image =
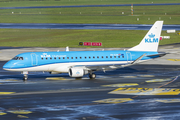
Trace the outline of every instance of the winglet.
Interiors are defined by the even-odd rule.
[[[156,52],[158,49],[159,42],[162,29],[163,23],[163,21],[156,21],[154,24],[142,40],[138,45],[134,47],[129,49],[129,51],[151,51]]]

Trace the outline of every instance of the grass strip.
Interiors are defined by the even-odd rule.
[[[172,1],[166,0],[158,0],[154,1],[150,0],[0,0],[0,7],[13,7],[36,6],[57,6],[74,5],[99,5],[116,4],[144,4],[161,3],[179,3],[179,0],[170,0]]]
[[[157,20],[164,20],[164,24],[179,24],[180,18],[180,16],[179,5],[174,5],[172,6],[135,6],[134,9],[134,14],[132,17],[131,14],[130,7],[98,7],[76,8],[59,8],[37,9],[11,9],[1,10],[0,13],[0,23],[97,23],[128,24],[152,24]],[[171,9],[167,9],[167,7],[169,8]]]
[[[147,32],[148,31],[138,30],[69,30],[49,29],[0,29],[0,45],[2,46],[23,47],[67,47],[65,46],[74,47],[87,47],[85,46],[78,46],[80,41],[81,42],[102,42],[103,45],[102,48],[110,48],[112,47],[117,48],[132,47],[136,45],[140,42]],[[175,34],[167,34],[166,31],[162,31],[162,36],[168,36],[170,35],[171,39],[164,39],[160,41],[160,45],[163,45],[177,43],[179,42],[179,35]]]

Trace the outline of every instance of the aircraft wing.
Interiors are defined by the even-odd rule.
[[[106,71],[120,68],[123,68],[124,63],[123,65],[97,65],[99,66],[93,65],[89,65],[83,66],[77,65],[79,66],[73,66],[73,68],[83,68],[84,70],[93,71]]]

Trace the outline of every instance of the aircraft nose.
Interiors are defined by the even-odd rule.
[[[4,70],[11,69],[12,66],[8,61],[3,67]]]

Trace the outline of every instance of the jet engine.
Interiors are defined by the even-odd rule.
[[[88,74],[88,71],[81,68],[70,68],[69,71],[69,76],[72,77],[83,77],[83,75]]]

